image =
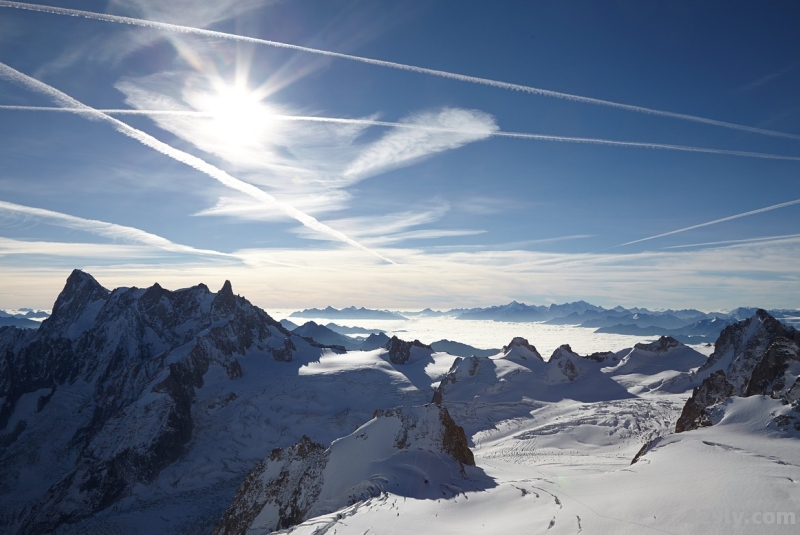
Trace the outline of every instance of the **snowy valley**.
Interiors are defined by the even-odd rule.
[[[739,310],[742,317],[726,318],[713,348],[703,352],[661,332],[643,333],[628,347],[580,354],[571,339],[545,353],[534,339],[511,335],[498,350],[480,353],[471,340],[409,339],[374,328],[365,309],[351,309],[365,328],[347,333],[318,323],[301,325],[282,323],[235,293],[228,282],[216,293],[202,284],[173,292],[160,287],[105,289],[88,273],[75,270],[40,328],[0,327],[0,529],[9,533],[213,533],[217,534],[298,533],[592,533],[795,533],[800,497],[800,332],[763,310]],[[635,326],[647,316],[643,311],[608,311],[585,307],[558,312],[602,324]],[[554,312],[516,308],[530,320],[559,325]],[[717,321],[681,310],[668,315],[692,323]],[[474,319],[498,320],[500,311],[473,311]],[[659,330],[678,328],[661,314]],[[318,318],[319,310],[294,317]]]

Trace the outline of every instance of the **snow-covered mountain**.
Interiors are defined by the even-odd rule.
[[[313,321],[309,321],[301,326],[292,329],[292,332],[303,337],[310,338],[325,345],[336,346],[343,348],[347,350],[357,349],[360,344],[360,342],[345,335],[340,334],[332,330],[325,326],[320,325]]]
[[[267,533],[278,527],[294,533],[429,533],[618,533],[623,532],[726,533],[749,522],[748,533],[795,533],[788,512],[800,512],[800,430],[798,424],[799,333],[762,310],[724,329],[710,358],[667,336],[620,351],[580,355],[564,344],[545,360],[531,341],[516,337],[493,355],[457,357],[420,342],[373,334],[358,351],[348,351],[293,333],[225,285],[216,294],[203,285],[172,292],[161,287],[104,289],[87,273],[74,271],[56,302],[52,314],[38,330],[0,327],[0,531],[11,533]],[[690,310],[670,314],[699,322]],[[758,526],[755,518],[775,520]]]

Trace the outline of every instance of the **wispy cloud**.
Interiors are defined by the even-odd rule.
[[[621,247],[655,239],[688,231],[708,226],[722,223],[741,218],[759,214],[786,207],[800,204],[800,198],[796,200],[785,202],[746,212],[694,225],[648,237],[627,242],[613,247]]]
[[[242,181],[197,157],[166,144],[149,135],[105,114],[85,105],[51,86],[30,77],[0,62],[0,77],[22,85],[30,89],[48,96],[61,106],[84,108],[91,119],[108,122],[119,132],[159,152],[210,176],[224,185],[261,201],[268,207],[276,208],[305,226],[330,236],[335,239],[363,250],[387,262],[391,261],[375,251],[367,248],[339,231],[321,223],[313,217],[285,203],[279,201],[271,195],[251,184]]]
[[[796,259],[800,253],[800,238],[780,242],[754,243],[694,251],[649,252],[629,254],[580,255],[514,250],[507,251],[445,252],[436,254],[418,249],[389,249],[390,254],[399,262],[378,273],[362,258],[354,259],[341,250],[237,250],[254,270],[233,269],[229,275],[243,291],[252,287],[251,293],[272,307],[335,306],[363,305],[380,307],[485,306],[516,299],[542,303],[548,296],[560,301],[582,298],[608,306],[619,304],[637,306],[727,308],[749,304],[768,307],[791,306],[792,297],[800,290],[800,279],[797,275]],[[268,297],[264,292],[259,260],[277,255],[293,266],[270,268]],[[414,291],[397,292],[398,287]]]
[[[582,298],[604,306],[694,307],[706,310],[751,305],[773,308],[797,306],[792,301],[800,290],[796,259],[800,256],[800,237],[768,242],[754,242],[697,250],[581,255],[518,250],[448,251],[433,253],[428,249],[399,248],[386,251],[399,263],[377,271],[366,256],[354,256],[345,249],[244,249],[233,252],[245,262],[220,266],[207,262],[146,264],[138,260],[101,266],[108,251],[126,258],[158,251],[150,247],[115,245],[106,246],[75,244],[54,244],[50,254],[49,245],[0,239],[0,250],[16,248],[43,254],[88,255],[97,252],[95,264],[83,266],[107,286],[148,286],[157,281],[165,287],[180,288],[203,282],[218,288],[226,278],[232,280],[235,290],[266,309],[333,305],[409,309],[430,306],[439,308],[495,305],[515,299],[538,304],[552,298],[558,302]],[[7,307],[49,307],[63,284],[68,268],[52,262],[41,262],[35,267],[16,268],[8,262],[2,262],[1,275],[15,281],[14,286],[0,285],[0,296]],[[281,258],[283,265],[274,265],[274,258]]]
[[[135,228],[97,220],[87,219],[49,210],[0,201],[0,212],[8,212],[30,217],[63,227],[83,231],[115,240],[119,240],[136,243],[171,252],[234,258],[233,255],[212,250],[200,249],[175,243],[163,237]]]
[[[350,180],[359,180],[410,163],[439,152],[460,147],[472,142],[487,138],[498,130],[493,117],[483,112],[472,110],[446,108],[437,112],[427,112],[415,114],[405,120],[405,123],[443,130],[419,129],[398,129],[390,132],[364,150],[343,172],[343,178]]]
[[[183,25],[171,24],[136,18],[34,4],[0,0],[0,7],[22,9],[60,15],[89,18],[95,20],[152,28],[166,31],[205,36],[293,50],[360,62],[372,65],[420,73],[465,82],[562,99],[588,104],[604,106],[634,112],[687,121],[757,134],[800,140],[800,136],[792,134],[758,128],[686,114],[633,105],[517,84],[393,62],[273,41],[214,31]]]
[[[141,262],[146,259],[164,256],[157,247],[136,245],[87,243],[75,242],[31,241],[0,237],[0,257],[21,256],[64,257],[74,264],[75,259],[90,259],[108,261],[117,261],[124,260]]]
[[[199,211],[192,215],[199,216],[213,216],[245,221],[273,221],[284,219],[284,215],[273,211],[266,210],[258,203],[245,196],[237,197],[224,196],[219,198],[214,205]],[[320,214],[341,208],[346,205],[351,195],[342,189],[335,189],[325,190],[314,188],[295,188],[290,190],[286,187],[280,195],[288,202],[307,213]],[[308,237],[316,237],[320,234],[310,231],[306,233],[301,230],[296,231]],[[348,230],[341,231],[349,234]],[[335,221],[328,224],[335,225]]]
[[[442,203],[431,208],[387,214],[344,218],[332,220],[331,223],[353,235],[357,236],[360,240],[373,246],[383,246],[408,240],[431,239],[475,235],[485,233],[483,229],[453,229],[431,228],[420,229],[416,227],[432,224],[442,219],[450,209],[449,204]],[[320,237],[298,228],[297,232],[305,238],[320,239]]]

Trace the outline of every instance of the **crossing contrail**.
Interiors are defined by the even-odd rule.
[[[0,0],[0,7],[13,8],[52,14],[85,18],[95,20],[150,28],[268,46],[321,55],[379,66],[430,75],[453,80],[511,90],[583,103],[604,106],[634,112],[671,118],[757,134],[800,140],[800,135],[781,132],[753,127],[686,114],[667,111],[539,88],[411,65],[347,54],[297,45],[193,27],[160,22],[137,18],[43,5]]]
[[[679,245],[664,247],[663,250],[711,246],[716,245],[727,245],[746,244],[766,242],[779,241],[795,238],[799,238],[800,234],[791,234],[789,235],[780,235],[754,238],[718,241],[692,244]]]
[[[790,206],[800,204],[800,198],[796,200],[785,202],[746,212],[699,224],[648,237],[628,242],[615,246],[615,248],[634,244],[663,237],[684,232],[691,230],[729,221],[748,216],[755,215],[774,210]]]
[[[120,239],[149,246],[171,252],[198,254],[232,258],[239,258],[235,255],[217,251],[197,248],[176,243],[157,235],[149,233],[140,229],[92,219],[88,219],[45,209],[27,206],[4,201],[0,201],[0,212],[6,211],[51,220],[62,226],[69,228],[88,232],[113,239]]]
[[[530,133],[497,131],[491,132],[424,125],[416,123],[380,121],[376,120],[310,116],[280,115],[271,115],[270,118],[283,121],[289,121],[346,124],[413,129],[447,133],[476,134],[498,137],[558,142],[589,144],[611,146],[700,153],[788,161],[800,161],[800,157],[765,153],[657,143],[624,141],[599,138],[572,137]],[[72,113],[90,115],[94,111],[109,115],[179,116],[209,118],[220,117],[219,113],[188,110],[145,110],[123,109],[99,109],[91,108],[92,112],[82,108],[41,107],[37,106],[0,105],[0,110]]]
[[[389,263],[393,262],[342,233],[322,223],[313,217],[286,203],[279,201],[273,196],[258,188],[237,178],[197,157],[175,148],[106,114],[84,104],[51,86],[24,74],[0,62],[0,77],[22,85],[31,90],[47,95],[59,105],[70,108],[77,108],[90,119],[109,123],[119,132],[157,151],[197,170],[220,182],[224,185],[277,208],[285,214],[311,229],[368,252]]]

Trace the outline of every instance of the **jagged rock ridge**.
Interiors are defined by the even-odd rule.
[[[73,523],[110,506],[126,494],[133,484],[150,482],[160,471],[180,457],[192,435],[193,423],[191,407],[196,389],[204,385],[204,376],[211,365],[220,365],[229,380],[236,380],[243,372],[237,357],[247,354],[260,354],[277,361],[290,362],[299,345],[309,347],[309,343],[285,330],[279,323],[241,297],[235,295],[228,280],[216,295],[204,285],[169,292],[156,283],[148,289],[124,288],[108,291],[89,275],[76,269],[69,277],[48,318],[37,331],[7,328],[0,331],[0,430],[0,472],[6,482],[16,481],[22,468],[18,460],[28,447],[40,447],[26,442],[24,414],[10,421],[20,400],[36,396],[37,418],[59,418],[64,409],[49,402],[62,385],[84,385],[85,398],[60,426],[53,455],[69,455],[75,459],[71,466],[60,462],[65,471],[45,475],[51,482],[46,494],[36,497],[33,491],[4,495],[4,508],[15,513],[13,523],[20,533],[48,532],[65,523]]]
[[[764,395],[796,404],[800,398],[800,370],[796,363],[800,362],[800,332],[781,323],[764,310],[758,310],[752,317],[725,328],[717,341],[715,350],[698,372],[708,374],[700,386],[695,388],[676,424],[676,432],[682,432],[713,424],[709,409],[733,396],[746,397],[756,395]]]

